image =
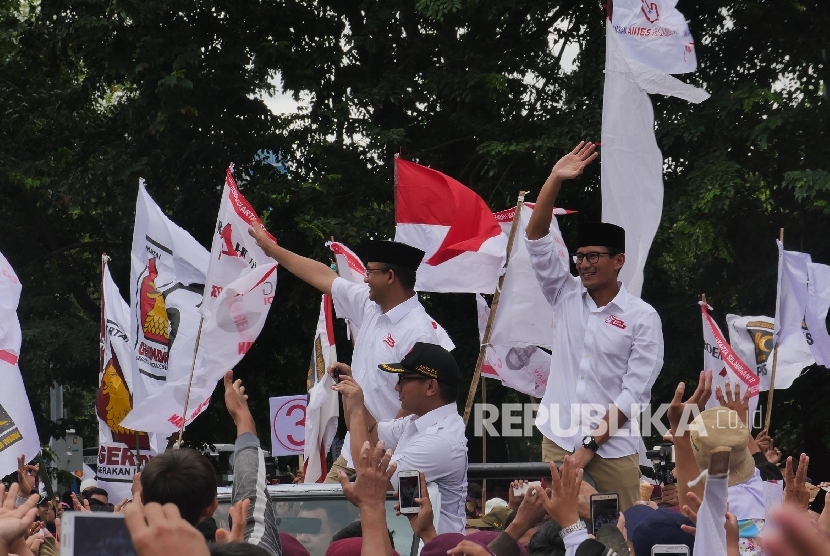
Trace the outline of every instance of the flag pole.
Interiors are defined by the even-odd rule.
[[[174,449],[180,449],[183,435],[183,430],[185,426],[187,417],[187,412],[194,373],[195,370],[196,358],[203,326],[204,317],[201,317],[200,320],[193,353],[193,358],[190,373],[188,387],[186,395],[180,428],[177,441],[174,446]]]
[[[506,273],[502,273],[498,280],[497,288],[494,294],[489,315],[477,360],[465,407],[463,418],[465,426],[468,423],[473,403],[481,375],[481,370],[486,354],[486,348],[489,342],[491,332],[499,302],[502,287]],[[525,195],[528,191],[520,191],[507,245],[507,257],[505,262],[504,269],[506,270],[509,263],[515,236]]]
[[[778,349],[780,340],[777,336],[773,349],[773,357],[772,368],[770,378],[770,382],[767,399],[767,404],[764,428],[765,428],[769,434],[770,427],[772,406],[774,394],[774,389],[778,355]],[[783,246],[784,236],[784,228],[780,228],[779,235],[779,240]],[[778,293],[778,297],[776,305],[777,309],[780,305],[780,286],[779,284]]]

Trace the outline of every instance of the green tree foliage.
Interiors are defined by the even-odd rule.
[[[25,283],[20,315],[26,337],[21,367],[44,434],[59,431],[45,419],[48,385],[57,380],[72,390],[70,424],[94,437],[89,401],[96,381],[100,251],[109,252],[116,280],[127,293],[129,246],[138,176],[145,177],[151,194],[175,221],[208,246],[226,165],[235,161],[242,190],[284,246],[326,261],[324,241],[331,236],[350,244],[367,237],[391,237],[394,228],[392,156],[396,153],[445,172],[478,191],[495,211],[513,204],[520,189],[537,192],[552,163],[578,140],[600,138],[604,51],[604,9],[597,1],[433,0],[231,2],[227,1],[1,1],[0,6],[0,246]],[[705,291],[723,328],[726,313],[774,314],[777,229],[786,227],[786,247],[810,252],[817,262],[830,263],[827,227],[830,147],[823,139],[828,126],[828,4],[816,2],[681,1],[678,7],[689,20],[697,43],[698,71],[683,78],[706,88],[713,97],[697,106],[675,99],[654,98],[658,140],[666,160],[664,217],[647,265],[643,296],[663,317],[667,357],[653,399],[666,401],[678,380],[692,380],[700,364],[701,325],[695,301]],[[267,430],[267,396],[301,392],[319,297],[287,273],[281,272],[277,298],[262,337],[237,369],[249,387],[262,432]],[[829,422],[827,370],[814,368],[789,390],[776,394],[775,428],[789,449],[811,448],[814,463],[830,468],[830,460],[813,441]],[[430,311],[452,334],[462,366],[471,370],[477,351],[472,295],[425,295]],[[561,203],[587,219],[600,217],[599,166],[562,192]],[[231,434],[220,403],[188,429],[191,439],[210,442],[228,441]],[[296,114],[274,116],[259,99],[273,90],[278,76],[285,91],[305,100]],[[529,457],[528,443],[490,440],[490,459]],[[491,384],[488,402],[523,398]],[[567,240],[572,238],[577,216],[561,222]],[[280,169],[263,161],[262,151],[276,153]],[[348,361],[348,341],[340,337],[341,356]],[[477,442],[471,442],[471,460],[479,457]]]

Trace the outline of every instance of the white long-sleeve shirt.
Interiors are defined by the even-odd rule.
[[[639,426],[635,419],[644,406],[650,402],[651,389],[662,367],[664,350],[661,322],[658,313],[641,299],[629,294],[622,284],[616,297],[604,307],[597,307],[578,277],[572,276],[555,254],[553,237],[549,234],[537,240],[525,239],[532,265],[545,297],[553,308],[554,316],[551,368],[545,394],[541,401],[535,425],[543,435],[565,450],[573,451],[581,446],[582,438],[594,431],[613,403],[629,420],[596,452],[600,457],[615,458],[637,453],[640,445]]]
[[[397,375],[379,370],[378,365],[400,362],[416,342],[438,344],[450,351],[455,347],[445,334],[441,335],[439,325],[429,316],[419,300],[417,294],[384,313],[377,304],[369,299],[369,288],[364,284],[357,284],[338,277],[332,283],[332,300],[338,317],[348,319],[358,327],[359,331],[356,338],[351,364],[353,377],[363,390],[366,407],[377,421],[393,419],[400,409],[400,401],[396,389]],[[346,435],[341,454],[346,459],[348,468],[353,466],[350,448],[350,435]]]

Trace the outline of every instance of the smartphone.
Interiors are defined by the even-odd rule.
[[[675,544],[671,545],[655,545],[652,547],[651,556],[661,556],[668,555],[675,556],[682,555],[689,556],[690,554],[689,547],[681,544]]]
[[[102,554],[118,554],[122,556],[137,556],[132,541],[131,537],[122,514],[118,513],[96,512],[65,512],[62,521],[61,548],[61,556],[98,556]]]
[[[590,498],[591,520],[594,534],[603,524],[610,523],[616,525],[619,517],[619,502],[617,493],[602,493],[600,494],[592,494]]]
[[[529,482],[524,484],[518,488],[514,488],[513,491],[514,496],[521,496],[526,494],[531,488],[536,487],[542,487],[542,483],[539,481],[535,481],[533,482]]]
[[[398,472],[399,482],[399,486],[398,491],[399,495],[400,511],[403,514],[417,514],[420,508],[415,502],[415,498],[420,498],[420,479],[419,472],[414,470],[403,470]]]

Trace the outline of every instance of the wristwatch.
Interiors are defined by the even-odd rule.
[[[582,442],[582,446],[587,449],[591,450],[595,452],[599,449],[599,445],[596,441],[595,437],[591,436],[584,436]]]
[[[570,534],[580,530],[587,529],[587,527],[584,521],[581,520],[567,527],[562,529],[559,534],[563,540]]]

